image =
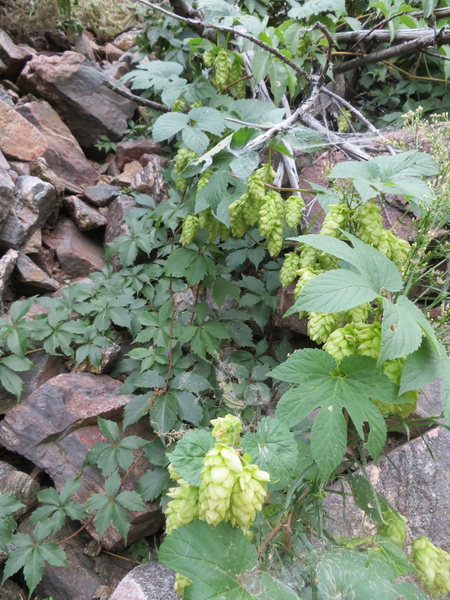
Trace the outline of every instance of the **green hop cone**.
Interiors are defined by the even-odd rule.
[[[387,537],[400,544],[404,544],[406,537],[406,527],[408,523],[408,519],[403,515],[388,507],[382,506],[382,513],[384,521],[377,526],[377,534],[384,537]]]
[[[360,355],[368,356],[376,359],[380,356],[381,340],[381,324],[377,321],[370,324],[360,323],[352,324],[354,328],[353,331],[355,332],[357,344],[356,353]]]
[[[378,247],[380,236],[383,229],[383,225],[379,206],[372,203],[367,203],[357,208],[354,213],[353,218],[356,223],[357,227],[356,226],[357,235],[362,241],[375,247]]]
[[[323,349],[334,357],[337,362],[339,362],[346,356],[357,354],[357,347],[358,343],[357,338],[357,333],[355,328],[355,324],[351,323],[337,329],[332,332],[323,346]]]
[[[300,260],[301,268],[313,268],[313,269],[317,266],[318,256],[318,251],[311,246],[304,244],[301,249],[300,254]]]
[[[308,317],[307,332],[310,339],[320,344],[325,342],[333,331],[342,323],[342,319],[338,313],[333,313],[329,314],[316,312],[311,312]]]
[[[267,183],[272,184],[276,176],[276,172],[273,168],[270,163],[264,163],[261,167],[256,170],[253,175],[258,178],[260,178],[263,182]]]
[[[389,239],[389,234],[390,232],[384,229],[382,229],[379,234],[378,242],[375,244],[373,244],[378,250],[386,256],[389,257],[391,251]]]
[[[305,203],[303,199],[300,195],[293,195],[286,199],[284,203],[285,220],[287,225],[292,228],[297,228],[300,223]]]
[[[340,233],[340,229],[345,229],[348,223],[350,211],[347,205],[340,201],[337,205],[328,205],[328,212],[325,217],[319,234],[335,237],[338,237]]]
[[[281,283],[283,287],[289,286],[295,279],[297,275],[297,272],[300,267],[300,258],[298,254],[294,252],[290,252],[285,255],[283,263],[279,273],[279,278]]]
[[[229,208],[230,222],[231,230],[234,236],[238,237],[242,237],[246,233],[247,229],[247,224],[244,217],[243,212],[243,204],[242,197],[230,204]]]
[[[178,151],[175,157],[175,172],[178,174],[185,170],[189,163],[197,158],[197,154],[193,151],[185,147],[181,147]]]
[[[279,222],[278,207],[277,202],[274,196],[270,194],[267,194],[264,199],[261,205],[259,212],[259,216],[258,225],[261,235],[267,236],[276,226]]]
[[[242,58],[238,54],[234,54],[232,62],[229,71],[228,81],[228,85],[234,84],[230,89],[237,98],[245,98],[246,95],[245,84],[243,80],[240,80],[242,76],[244,66]]]
[[[201,481],[199,495],[199,518],[210,524],[215,525],[222,521],[229,520],[230,502],[232,490],[236,480],[237,475],[242,473],[243,467],[241,459],[237,451],[233,448],[225,444],[218,443],[215,447],[208,451],[204,459],[201,474]]]
[[[169,463],[168,468],[167,466],[169,476],[173,481],[178,482],[181,478],[181,477],[177,472],[173,466],[172,463]]]
[[[176,573],[174,585],[174,589],[176,594],[181,597],[184,597],[185,588],[191,585],[192,581],[189,577]]]
[[[450,592],[450,555],[441,548],[436,546],[425,536],[421,536],[414,541],[412,545],[412,558],[418,572],[421,581],[426,591],[434,598],[440,598],[446,595]]]
[[[230,64],[229,54],[227,50],[221,49],[217,54],[214,62],[215,72],[215,80],[217,89],[220,91],[224,90],[228,85],[229,80]]]
[[[309,267],[304,268],[300,268],[297,272],[299,279],[294,290],[294,298],[297,300],[301,293],[301,292],[308,281],[309,281],[318,274],[318,272]]]
[[[180,191],[180,193],[184,193],[188,187],[189,183],[187,179],[179,175],[175,179],[175,186],[178,191]]]
[[[370,304],[366,302],[344,312],[344,319],[349,322],[356,323],[364,323],[367,319],[370,313],[371,308]]]
[[[186,107],[186,106],[185,102],[181,99],[177,99],[179,100],[176,100],[172,107],[172,111],[175,112],[183,112]]]
[[[225,417],[219,417],[210,421],[213,426],[211,433],[219,443],[230,445],[234,447],[239,445],[240,439],[240,434],[242,430],[242,422],[240,418],[228,413]]]
[[[385,403],[375,399],[370,400],[377,406],[384,416],[393,415],[397,414],[405,418],[415,411],[418,399],[418,391],[408,391],[403,395],[410,401],[406,403],[391,404],[393,403]],[[403,371],[405,359],[403,358],[398,358],[384,362],[382,366],[384,372],[394,384],[399,385]]]
[[[259,216],[260,204],[261,204],[260,200],[256,200],[252,198],[247,194],[243,194],[240,198],[242,202],[242,214],[248,226],[254,226],[258,222]]]
[[[178,486],[170,488],[167,494],[171,499],[167,504],[165,508],[166,522],[166,532],[168,536],[177,528],[188,524],[199,517],[199,488],[190,485],[182,479],[178,479]]]
[[[261,511],[267,494],[267,482],[271,479],[268,473],[259,469],[257,465],[252,464],[248,464],[243,467],[243,471],[237,476],[232,492],[230,504],[230,521],[233,526],[241,528],[247,532],[253,523],[257,513]]]
[[[339,259],[327,253],[322,251],[317,251],[317,259],[320,265],[323,270],[330,270],[339,268]]]
[[[405,240],[397,237],[392,231],[388,231],[387,235],[389,246],[389,258],[394,262],[401,272],[405,270],[408,263],[408,259],[410,252],[410,247],[409,243]]]
[[[269,253],[271,257],[276,257],[281,252],[283,245],[283,227],[281,223],[276,223],[275,225],[267,236],[267,246]]]
[[[258,174],[257,176],[255,173],[248,178],[246,186],[246,191],[249,198],[256,204],[260,205],[264,198],[266,193],[266,188],[263,180]]]
[[[214,65],[215,57],[215,53],[213,49],[208,49],[203,53],[202,57],[205,67],[209,68],[213,66]]]
[[[211,213],[211,210],[208,208],[198,213],[199,227],[200,228],[204,228],[208,227],[210,220],[214,218]]]
[[[198,180],[197,187],[197,192],[199,192],[202,188],[206,186],[212,174],[212,170],[211,169],[207,169],[200,175]]]
[[[180,242],[182,246],[187,246],[192,243],[192,242],[199,227],[199,218],[195,215],[189,215],[183,220],[182,231],[180,238]]]

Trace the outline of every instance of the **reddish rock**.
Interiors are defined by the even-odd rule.
[[[272,314],[271,321],[272,326],[278,328],[285,328],[298,334],[307,336],[307,318],[299,318],[299,314],[294,314],[287,317],[283,317],[284,313],[295,303],[294,292],[295,284],[292,284],[285,288],[281,288],[278,293],[279,299],[276,309]]]
[[[132,29],[122,33],[113,39],[113,44],[121,50],[125,52],[130,50],[136,45],[136,41],[137,37],[141,34],[141,29]]]
[[[85,157],[78,143],[71,133],[69,129],[63,122],[56,111],[45,101],[34,101],[18,106],[17,111],[38,129],[47,142],[47,148],[43,155],[49,168],[60,178],[66,189],[73,192],[79,192],[87,186],[95,184],[97,173],[93,166]]]
[[[59,56],[39,56],[29,61],[19,77],[18,84],[22,91],[29,92],[44,98],[57,110],[83,148],[93,148],[103,134],[113,141],[119,140],[127,130],[129,120],[136,109],[136,105],[103,85],[106,77],[100,68],[88,61],[80,54],[73,52],[66,52]]]
[[[14,108],[0,101],[0,148],[6,157],[13,160],[24,161],[29,161],[34,160],[44,155],[48,146],[45,138],[40,131],[14,109]]]
[[[133,179],[142,169],[142,166],[140,162],[134,159],[132,162],[126,163],[122,172],[113,179],[113,183],[118,186],[122,188],[126,187],[130,187]]]
[[[124,165],[134,160],[141,161],[141,158],[146,154],[156,154],[163,155],[163,150],[161,146],[148,138],[139,138],[139,139],[124,141],[120,142],[117,146],[116,156],[115,160],[119,169],[122,169]]]
[[[109,42],[105,44],[104,49],[106,57],[106,59],[110,62],[114,62],[120,59],[124,52],[124,51],[120,49],[115,45]]]
[[[156,155],[146,155],[146,164],[143,169],[132,178],[131,183],[131,187],[141,193],[151,195],[157,203],[168,199],[168,184],[164,180],[162,176],[163,169],[161,163],[161,158]]]
[[[128,211],[136,206],[136,202],[132,196],[124,195],[120,195],[113,201],[109,207],[108,221],[105,233],[105,243],[109,243],[118,237],[129,233],[129,229],[125,222],[125,217]]]
[[[29,60],[35,53],[30,47],[23,45],[16,45],[5,31],[0,30],[0,76],[5,77],[16,77],[27,60]]]
[[[76,196],[70,196],[65,198],[65,203],[73,219],[80,230],[91,230],[106,225],[107,221],[106,217],[100,214],[100,212]]]
[[[56,255],[63,271],[68,275],[72,277],[81,277],[102,269],[104,265],[103,258],[103,251],[100,245],[93,242],[81,232],[72,221],[65,219],[59,223],[55,231],[56,237],[55,241]]]
[[[8,449],[19,453],[47,472],[52,478],[58,490],[69,480],[83,471],[80,488],[74,496],[75,501],[84,502],[93,493],[102,492],[104,479],[97,467],[82,468],[86,454],[94,444],[104,439],[95,423],[98,417],[116,420],[131,397],[119,394],[120,382],[105,375],[69,374],[57,376],[40,387],[23,402],[11,410],[0,424],[0,443]],[[152,504],[147,504],[148,510],[144,512],[134,513],[127,543],[161,529],[163,519],[160,509]],[[137,479],[151,466],[141,458],[124,483],[124,489],[135,490]],[[121,536],[111,527],[102,538],[102,545],[110,550],[124,544]],[[149,430],[148,423],[139,423],[127,430],[127,435],[132,434],[151,439],[155,435]],[[94,529],[89,527],[90,534],[96,536]]]

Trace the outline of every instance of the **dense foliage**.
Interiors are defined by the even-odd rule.
[[[405,127],[414,133],[412,146],[373,158],[344,130],[368,126],[367,118],[330,88],[332,104],[320,105],[326,84],[333,79],[332,60],[344,53],[337,41],[339,32],[386,25],[393,40],[401,27],[412,30],[427,25],[438,2],[340,2],[314,1],[285,3],[200,1],[180,16],[149,12],[136,55],[136,66],[123,80],[151,103],[147,117],[132,125],[130,135],[148,134],[166,145],[171,162],[164,174],[170,190],[167,202],[132,192],[137,205],[127,215],[128,233],[107,247],[108,266],[85,283],[70,284],[58,298],[38,298],[50,312],[27,318],[34,299],[13,303],[8,318],[0,320],[0,374],[5,388],[20,398],[22,383],[18,373],[33,366],[26,353],[37,347],[67,357],[79,368],[101,370],[107,351],[129,343],[133,347],[115,365],[112,375],[123,378],[122,392],[135,394],[120,423],[99,419],[104,441],[92,448],[86,462],[99,466],[105,479],[104,492],[92,495],[84,507],[71,499],[80,481],[69,481],[59,493],[52,489],[39,492],[40,507],[32,514],[33,534],[18,533],[12,516],[20,505],[5,494],[0,499],[0,549],[8,552],[4,578],[22,569],[31,593],[41,578],[44,563],[64,565],[64,551],[53,539],[67,519],[92,521],[100,536],[112,524],[126,540],[131,512],[162,496],[168,533],[158,559],[177,571],[177,589],[190,600],[228,599],[373,598],[425,599],[424,593],[410,583],[395,583],[396,577],[417,571],[427,591],[437,597],[449,591],[449,554],[420,538],[413,543],[410,558],[405,543],[407,521],[375,491],[365,475],[365,463],[382,455],[387,435],[386,418],[406,435],[421,386],[442,378],[443,416],[450,422],[450,370],[440,323],[429,321],[422,309],[440,305],[448,292],[440,270],[446,245],[429,246],[428,233],[448,224],[450,204],[448,120],[436,116],[428,126],[430,155],[421,146],[422,108],[405,116]],[[329,173],[330,187],[314,186],[314,193],[325,214],[319,234],[312,234],[296,169],[295,155],[328,146],[331,139],[351,155],[368,160],[339,162]],[[354,540],[333,539],[325,530],[323,502],[335,477],[346,479],[358,505],[376,525],[375,536]],[[381,99],[381,86],[370,86],[371,76],[390,83],[398,77],[401,58],[396,69],[385,63],[362,67],[360,96],[354,99],[375,115],[375,105],[384,107],[383,122],[415,106],[424,92],[420,83],[401,80],[387,102]],[[275,333],[270,324],[280,286],[294,283],[296,300],[289,312],[307,319],[310,348],[296,349],[297,338]],[[418,235],[411,245],[383,226],[380,211],[391,193],[404,196]],[[140,480],[136,491],[122,491],[122,483],[142,455],[154,465]],[[157,435],[152,443],[126,432],[127,427],[146,416]],[[416,69],[439,69],[436,57],[420,56]],[[327,132],[315,117],[327,111],[338,132]],[[425,111],[440,109],[439,93]],[[421,284],[420,305],[410,294]]]

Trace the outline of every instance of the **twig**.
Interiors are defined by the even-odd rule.
[[[173,296],[172,276],[170,277],[169,288],[169,292],[173,305],[173,309],[169,329],[169,354],[168,358],[169,360],[168,369],[163,392],[165,394],[168,390],[173,368],[173,330],[175,319],[176,309],[176,305]]]
[[[117,85],[107,79],[103,81],[103,85],[119,94],[120,95],[141,105],[151,108],[160,112],[170,112],[171,108],[166,105],[153,101],[146,99],[134,94],[127,89],[123,87],[117,87]]]
[[[336,146],[350,156],[359,160],[369,160],[371,156],[353,144],[342,139],[335,133],[327,130],[316,118],[306,114],[301,117],[302,122],[309,127],[318,131],[324,135],[328,135],[331,144]]]
[[[184,17],[167,10],[147,0],[132,0],[138,2],[150,8],[167,16],[185,23],[194,28],[201,27],[207,29],[212,29],[224,32],[247,39],[256,45],[267,51],[289,66],[299,75],[308,81],[312,80],[311,76],[303,69],[276,49],[263,42],[257,38],[237,28],[209,23],[197,18]]]
[[[433,31],[433,33],[378,51],[369,54],[365,56],[354,59],[337,66],[333,69],[335,74],[343,73],[366,65],[387,60],[393,57],[398,57],[407,55],[419,50],[425,49],[430,46],[434,46],[439,45],[437,41],[439,37],[439,32],[436,36]]]
[[[323,93],[334,99],[337,102],[344,106],[357,117],[360,121],[366,125],[369,130],[378,135],[379,131],[358,109],[357,109],[349,102],[343,98],[326,87],[321,88],[321,93]]]
[[[243,121],[239,119],[231,117],[224,117],[225,120],[231,122],[245,126],[251,128],[258,129],[264,131],[270,130],[270,126],[268,126],[256,124],[249,122]]]
[[[439,54],[438,53],[427,50],[422,50],[422,53],[427,55],[435,57],[445,61],[450,61],[450,57]]]
[[[222,93],[225,93],[239,82],[247,80],[253,77],[253,75],[251,74],[247,74],[237,79],[229,84],[224,88],[223,87]]]
[[[433,28],[419,28],[417,29],[399,29],[393,37],[393,41],[404,41],[421,39],[426,38],[437,38],[436,43],[438,45],[448,44],[450,41],[450,29],[443,29],[439,31],[437,36]],[[362,30],[338,32],[335,35],[337,42],[345,42],[360,41],[361,39],[372,40],[379,42],[391,42],[391,33],[387,30],[379,30],[373,31],[369,29],[362,29]]]
[[[326,57],[325,63],[319,75],[317,82],[321,86],[328,71],[329,67],[331,63],[332,52],[335,45],[331,34],[325,25],[320,22],[316,22],[311,29],[320,29],[326,38],[328,42],[327,52]]]

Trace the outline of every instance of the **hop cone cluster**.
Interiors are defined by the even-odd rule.
[[[378,358],[381,344],[381,325],[377,321],[370,324],[362,323],[349,323],[343,327],[337,329],[331,333],[324,345],[323,348],[339,362],[346,356],[357,354]]]
[[[308,336],[314,341],[320,344],[325,342],[333,331],[342,323],[342,317],[337,313],[328,314],[316,312],[312,312],[309,314],[307,328]]]
[[[421,536],[414,541],[412,545],[412,559],[418,571],[420,579],[426,591],[434,598],[439,598],[446,595],[450,592],[450,555],[442,549],[436,546],[425,536]]]
[[[339,237],[340,233],[340,229],[346,229],[349,219],[350,211],[348,206],[344,202],[340,202],[335,205],[329,205],[328,212],[325,217],[320,232],[321,234],[333,237]]]
[[[199,489],[189,484],[182,479],[177,479],[178,486],[170,488],[167,494],[171,499],[166,506],[165,510],[166,518],[166,532],[168,536],[177,528],[188,524],[199,517]]]
[[[388,507],[382,507],[382,513],[384,522],[377,526],[377,534],[384,537],[387,537],[400,544],[405,543],[406,533],[406,527],[408,523],[408,519],[403,515]]]

